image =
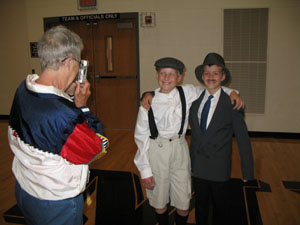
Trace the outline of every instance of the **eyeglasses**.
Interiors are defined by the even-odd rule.
[[[82,62],[72,57],[70,58],[79,63],[79,67],[83,66]],[[60,62],[63,62],[67,60],[69,58],[65,58]]]

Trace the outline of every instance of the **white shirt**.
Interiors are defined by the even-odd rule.
[[[155,90],[155,95],[152,100],[152,107],[156,124],[158,131],[158,137],[165,138],[171,138],[178,137],[178,133],[180,129],[181,125],[182,117],[182,109],[180,97],[177,88],[174,88],[171,92],[166,94],[159,92],[160,88]],[[150,132],[148,118],[148,112],[144,107],[140,106],[138,114],[137,119],[134,136],[138,149],[134,159],[134,162],[140,172],[142,179],[152,176],[152,171],[149,162],[147,152],[149,148],[150,144]],[[186,117],[182,135],[183,136],[185,135],[188,123],[189,111],[192,104],[200,95],[205,89],[201,86],[196,86],[187,84],[182,86],[185,95],[186,103]],[[227,94],[230,94],[232,90],[226,87],[222,87]]]
[[[211,99],[211,103],[207,119],[206,128],[209,126],[211,120],[217,105],[220,97],[221,91],[221,87],[218,91],[213,94],[214,97]],[[208,98],[211,94],[206,90],[205,89],[205,93],[202,101],[199,108],[198,112],[199,124],[201,123],[201,116],[204,105],[206,102]]]

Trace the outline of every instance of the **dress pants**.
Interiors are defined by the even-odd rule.
[[[195,203],[195,209],[196,225],[209,225],[211,220],[213,225],[221,225],[228,224],[228,212],[229,212],[228,208],[229,204],[228,205],[229,181],[221,182],[212,181],[194,177]],[[209,213],[210,205],[210,201],[212,201],[212,218],[213,219],[209,218],[210,212]]]

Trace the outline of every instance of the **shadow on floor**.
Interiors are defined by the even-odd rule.
[[[90,177],[90,181],[84,194],[85,201],[89,201],[89,196],[96,193],[96,202],[95,225],[119,225],[123,224],[138,225],[154,225],[156,222],[154,210],[150,206],[147,199],[144,199],[139,177],[137,175],[130,172],[99,170],[91,170]],[[262,222],[256,197],[256,192],[271,192],[269,185],[257,180],[252,181],[244,184],[240,179],[231,179],[230,182],[231,187],[230,204],[230,220],[232,225],[236,224],[241,225],[248,225],[248,215],[249,217],[250,225],[262,225]],[[4,213],[4,218],[7,223],[14,223],[25,224],[25,220],[17,206],[15,205]],[[174,224],[174,214],[175,210],[173,207],[169,207],[170,224]],[[190,210],[194,210],[194,196],[191,200]],[[89,219],[85,216],[85,222]]]

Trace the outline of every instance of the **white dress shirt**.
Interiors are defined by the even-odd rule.
[[[218,91],[213,94],[214,97],[211,100],[210,108],[209,111],[207,119],[206,128],[206,130],[209,125],[215,110],[219,100],[221,92],[221,87]],[[201,122],[201,116],[204,105],[206,102],[208,98],[211,94],[206,90],[205,89],[205,93],[202,101],[199,108],[198,115],[199,121],[199,125]]]

